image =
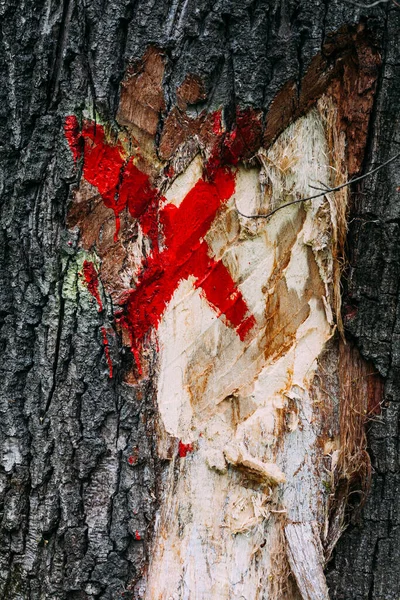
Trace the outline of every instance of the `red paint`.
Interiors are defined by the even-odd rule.
[[[100,313],[103,309],[102,301],[100,296],[99,289],[98,274],[92,262],[85,260],[83,264],[83,275],[85,279],[86,284],[89,291],[96,300],[98,304],[98,310]]]
[[[235,165],[244,158],[250,158],[257,150],[260,146],[262,141],[262,127],[261,114],[250,108],[241,110],[237,109],[234,129],[225,135],[223,149],[223,161]]]
[[[175,171],[172,165],[170,165],[164,169],[164,172],[167,177],[170,178],[174,177],[175,173]]]
[[[141,538],[140,534],[138,530],[136,530],[135,533],[135,538],[138,542],[139,540],[140,542]]]
[[[107,332],[106,328],[102,325],[101,330],[105,355],[109,370],[109,377],[112,378],[113,376],[113,367],[109,349],[109,344],[107,336]]]
[[[217,172],[221,167],[221,144],[217,142],[213,146],[206,164],[204,169],[208,179],[213,180]]]
[[[133,465],[137,463],[138,462],[139,454],[139,450],[137,446],[132,449],[132,453],[128,458],[128,463],[131,465]]]
[[[143,375],[143,371],[141,366],[140,353],[138,347],[140,347],[141,340],[138,345],[135,345],[132,335],[132,331],[128,324],[127,327],[129,329],[131,336],[131,348],[139,374],[141,377]],[[127,319],[124,319],[124,324],[128,323]]]
[[[75,162],[80,157],[81,153],[80,142],[81,140],[79,124],[77,119],[75,115],[71,115],[66,117],[64,127],[64,132],[70,148],[73,154],[74,160]]]
[[[241,294],[227,269],[221,261],[216,261],[210,254],[209,248],[204,238],[212,223],[220,206],[228,200],[234,192],[234,175],[228,170],[220,168],[215,174],[214,181],[210,182],[200,179],[178,207],[168,203],[159,213],[164,235],[164,250],[151,253],[135,289],[128,300],[125,321],[132,335],[132,347],[139,349],[147,333],[158,326],[162,316],[180,281],[193,276],[195,288],[201,288],[201,292],[218,315],[224,315],[227,324],[235,329],[242,340],[255,323],[254,317],[248,314],[248,308]]]
[[[88,182],[97,188],[106,206],[114,211],[116,222],[116,231],[113,241],[117,241],[120,225],[120,213],[127,208],[132,216],[137,219],[141,218],[141,223],[144,233],[154,241],[157,235],[157,225],[156,216],[158,200],[158,191],[151,187],[148,176],[142,172],[134,165],[133,158],[126,155],[126,151],[119,140],[112,145],[106,139],[104,127],[88,120],[84,121],[81,133],[75,116],[66,117],[65,133],[75,160],[81,156],[80,148],[83,148],[83,175]]]
[[[193,451],[193,446],[191,443],[187,444],[185,444],[180,441],[179,440],[179,444],[178,453],[181,458],[185,458],[187,455],[189,453]]]
[[[167,306],[180,282],[193,276],[195,285],[218,315],[223,316],[227,325],[235,329],[242,341],[255,323],[254,317],[248,313],[248,307],[240,291],[223,263],[210,256],[210,249],[204,239],[219,209],[234,194],[235,178],[233,171],[221,166],[221,148],[217,141],[207,166],[207,172],[210,180],[200,179],[188,193],[178,208],[170,203],[159,209],[159,204],[163,199],[157,190],[151,186],[148,176],[135,166],[133,157],[127,156],[121,142],[109,143],[106,139],[104,128],[91,121],[84,121],[81,133],[75,116],[66,118],[65,133],[76,161],[83,154],[83,173],[86,180],[98,189],[106,206],[115,211],[117,235],[120,213],[127,207],[133,218],[138,220],[145,235],[149,237],[152,243],[151,253],[144,265],[135,289],[127,294],[125,312],[117,320],[130,331],[133,353],[141,375],[140,352],[145,338],[152,329],[157,328]],[[92,264],[85,261],[84,273],[89,289],[102,308],[98,287],[97,274]],[[233,156],[237,136],[235,132],[225,136],[231,164],[235,162]],[[223,134],[221,110],[213,115],[213,131],[220,136]],[[163,238],[162,249],[159,248],[158,238],[162,232]]]
[[[224,132],[222,124],[222,110],[220,109],[213,113],[212,118],[213,131],[214,135],[219,136],[221,136]]]

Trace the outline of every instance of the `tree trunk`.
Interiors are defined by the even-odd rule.
[[[398,153],[400,122],[397,99],[400,92],[400,8],[393,0],[369,8],[349,1],[139,0],[66,0],[62,3],[5,0],[1,6],[1,242],[1,301],[0,596],[6,599],[179,599],[398,600],[400,594],[399,461],[398,400],[400,388],[399,219],[399,158],[349,187],[348,180],[369,172]]]

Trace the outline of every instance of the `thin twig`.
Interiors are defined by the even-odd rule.
[[[309,186],[310,188],[315,190],[325,192],[323,193],[329,192],[329,187],[325,186],[326,187],[321,187],[310,185]]]
[[[270,212],[266,214],[256,215],[246,215],[242,213],[239,209],[236,209],[239,214],[243,217],[248,218],[264,218],[266,219],[270,217],[278,211],[289,206],[302,202],[315,199],[326,195],[326,193],[336,192],[350,185],[360,181],[373,174],[386,166],[396,160],[400,156],[400,152],[379,166],[364,174],[358,177],[348,181],[342,184],[332,188],[328,188],[324,191],[318,194],[313,195],[306,198],[300,198],[281,205]]]

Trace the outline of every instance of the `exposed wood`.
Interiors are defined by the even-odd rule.
[[[290,566],[294,575],[303,600],[329,600],[329,595],[324,573],[324,566],[323,549],[320,542],[318,528],[316,524],[308,523],[293,523],[285,526],[285,535],[288,545],[288,558]]]
[[[313,143],[300,142],[309,157],[296,172],[297,192],[312,194],[307,185],[318,185],[321,167],[331,165],[331,177],[321,179],[334,187],[383,163],[397,152],[400,130],[398,104],[400,11],[394,1],[366,6],[340,1],[165,1],[96,0],[55,2],[5,0],[1,6],[0,87],[0,253],[1,388],[0,393],[0,596],[10,600],[113,600],[124,598],[257,598],[299,600],[308,571],[296,548],[309,553],[323,595],[319,536],[326,557],[334,556],[326,569],[331,600],[398,600],[400,590],[397,515],[399,476],[399,256],[398,163],[365,179],[358,188],[278,212],[272,225],[247,225],[234,210],[262,210],[279,201],[283,185],[290,196],[293,172],[271,167],[270,159],[282,153],[282,140],[304,127],[316,133]],[[202,178],[211,198],[215,173],[220,165],[230,168],[225,196],[206,235],[198,239],[206,264],[220,264],[242,311],[238,316],[220,314],[188,276],[149,326],[132,355],[132,337],[122,318],[134,285],[146,283],[142,261],[153,261],[156,239],[164,250],[168,216],[176,215],[189,190]],[[84,171],[82,135],[76,148],[65,139],[65,117],[76,117],[80,133],[90,121],[103,128],[106,142],[123,161],[116,173],[118,190],[136,166],[144,178],[157,233],[146,217],[129,211],[129,193],[123,208]],[[334,547],[352,513],[344,507],[366,500],[362,514]],[[371,494],[365,499],[363,486],[370,475],[363,425],[367,419],[372,465]],[[348,344],[344,350],[334,330],[341,327],[341,313]],[[345,237],[349,264],[339,286]],[[274,367],[285,382],[270,388]],[[186,314],[188,338],[177,337]],[[364,382],[355,388],[339,370]],[[163,551],[171,557],[170,567],[162,559]],[[264,270],[257,261],[268,255]],[[176,356],[187,343],[186,357]],[[166,283],[177,274],[171,267]],[[172,369],[179,362],[179,378]]]

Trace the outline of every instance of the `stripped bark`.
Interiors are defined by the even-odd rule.
[[[165,417],[162,373],[168,368],[167,343],[175,344],[167,323],[177,306],[172,304],[160,331],[164,349],[159,357],[153,336],[139,348],[142,376],[132,355],[126,326],[115,319],[115,307],[126,307],[125,292],[143,256],[151,257],[152,247],[130,213],[104,206],[98,185],[77,170],[64,133],[65,117],[73,115],[102,123],[111,148],[119,141],[127,155],[138,155],[138,168],[169,202],[178,202],[205,166],[212,181],[212,158],[238,169],[236,185],[243,190],[235,201],[249,209],[245,191],[260,177],[266,186],[279,175],[265,166],[286,135],[313,122],[336,173],[332,186],[393,156],[399,125],[397,110],[399,13],[392,3],[367,9],[343,3],[222,3],[76,2],[66,0],[64,5],[7,1],[2,8],[2,138],[1,165],[6,177],[2,186],[2,365],[0,593],[6,598],[93,598],[144,597],[146,586],[157,585],[157,561],[163,549],[153,544],[163,518],[167,534],[182,540],[165,510],[178,507],[185,474],[198,484],[203,438],[207,475],[220,493],[223,480],[244,489],[242,476],[284,486],[267,494],[258,487],[259,513],[249,513],[250,530],[232,509],[228,526],[242,528],[232,543],[258,544],[257,569],[272,576],[260,591],[266,597],[309,597],[292,533],[305,530],[319,581],[322,561],[329,556],[348,519],[345,507],[368,477],[368,459],[356,451],[363,442],[365,413],[372,420],[369,433],[373,464],[372,490],[360,519],[342,539],[327,572],[331,598],[395,599],[399,593],[395,507],[398,467],[397,395],[399,386],[397,341],[398,301],[398,165],[365,180],[350,200],[349,265],[345,281],[343,319],[349,343],[345,350],[334,334],[334,318],[340,326],[339,258],[344,245],[344,214],[337,214],[348,193],[324,200],[326,214],[315,215],[322,205],[291,213],[297,236],[304,236],[301,252],[278,247],[278,265],[271,271],[281,304],[269,294],[264,329],[261,371],[270,359],[287,360],[301,316],[313,296],[320,303],[322,346],[317,348],[308,399],[293,392],[273,407],[275,445],[270,456],[260,457],[229,430],[223,451],[206,436],[194,439],[189,417],[180,425]],[[306,251],[305,224],[325,231],[334,210],[329,231],[330,266],[318,264],[315,247],[307,253],[314,286],[308,291],[302,281],[297,325],[291,319],[294,298],[287,294],[283,264]],[[204,384],[218,398],[218,381],[199,380],[196,364],[208,365],[199,340],[190,364],[184,365],[198,432],[216,416],[199,388]],[[222,407],[239,405],[245,439],[256,439],[258,422],[235,395],[243,374],[254,378],[244,360],[243,369],[233,370],[221,389]],[[295,481],[294,440],[309,459],[308,482],[298,489],[318,490],[319,505],[307,510],[283,480]],[[254,241],[260,234],[238,219],[227,198],[228,211],[221,214],[206,242],[218,258],[218,235],[235,227]],[[235,346],[243,319],[227,325],[209,316],[218,330],[225,326]],[[309,523],[318,521],[325,557],[319,557]],[[261,525],[280,559],[271,558],[265,536],[256,541],[253,528]],[[290,238],[287,215],[276,230],[279,241]],[[165,590],[174,597],[197,597],[183,589]],[[116,212],[122,222],[117,244],[114,240]],[[168,485],[176,485],[177,493],[166,505]],[[271,200],[281,184],[275,181],[265,197]],[[298,590],[285,560],[286,542],[290,549],[288,557]],[[297,176],[303,194],[315,173],[305,183]],[[240,293],[253,311],[245,286]],[[279,323],[285,322],[287,336],[280,336]],[[315,465],[329,469],[324,480]],[[198,597],[223,597],[217,586],[211,595]],[[331,268],[328,284],[320,273]],[[379,374],[386,379],[384,399]],[[254,598],[251,586],[242,592]],[[311,438],[325,443],[310,446]]]

